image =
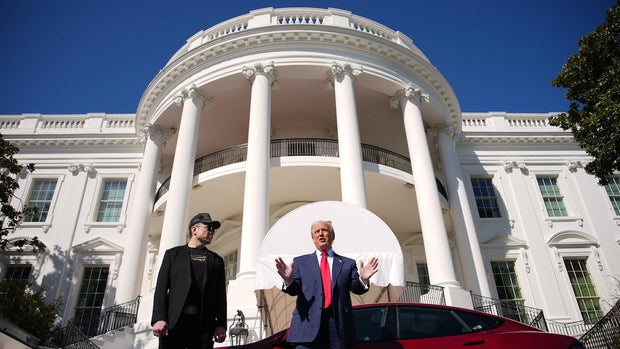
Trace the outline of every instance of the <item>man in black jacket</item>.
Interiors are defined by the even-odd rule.
[[[221,225],[219,221],[214,221],[208,213],[199,213],[190,220],[189,227],[190,241],[185,245],[174,247],[165,252],[159,273],[154,295],[153,313],[151,323],[154,336],[159,337],[159,349],[213,349],[214,341],[223,342],[226,337],[226,310],[227,306],[224,262],[220,256],[205,247],[211,242],[215,232]]]

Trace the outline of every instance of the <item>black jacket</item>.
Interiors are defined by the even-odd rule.
[[[160,320],[167,321],[169,329],[173,329],[180,317],[187,297],[189,293],[192,279],[189,246],[183,245],[169,249],[165,252],[159,273],[154,294],[152,319],[151,325]],[[216,326],[226,327],[227,323],[226,314],[227,308],[225,275],[223,259],[214,252],[207,250],[207,264],[202,288],[202,307],[200,311],[200,327],[212,335]]]

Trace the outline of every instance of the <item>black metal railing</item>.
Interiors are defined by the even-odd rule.
[[[295,138],[293,139],[279,139],[270,141],[270,157],[274,158],[290,156],[308,156],[339,157],[338,140],[332,139],[302,138]],[[224,166],[247,161],[247,144],[237,146],[222,150],[199,158],[195,161],[193,174],[197,175],[204,172]],[[370,145],[362,144],[362,153],[363,161],[384,165],[393,168],[412,174],[411,160],[406,157],[385,149]],[[169,182],[170,178],[167,178],[158,189],[155,198],[155,202],[161,198],[169,189]],[[436,177],[436,182],[439,193],[447,199],[447,192],[443,184]]]
[[[580,340],[587,349],[616,349],[620,348],[620,298],[611,310],[580,338]]]
[[[588,331],[593,325],[591,324],[587,324],[583,321],[563,322],[559,322],[551,320],[547,320],[547,324],[548,332],[567,335],[577,337],[582,335]]]
[[[404,290],[403,294],[399,297],[399,302],[414,302],[419,303],[432,304],[445,305],[444,289],[440,286],[425,284],[414,282],[407,281]]]
[[[68,321],[67,326],[61,329],[61,335],[58,335],[54,345],[64,348],[75,348],[79,349],[86,348],[99,348],[89,339],[97,336],[135,324],[137,320],[137,315],[140,299],[140,295],[134,300],[124,303],[100,310],[89,312]]]
[[[100,349],[97,345],[91,341],[89,337],[83,333],[78,326],[69,321],[64,329],[63,334],[61,345],[60,344],[61,348],[82,349]]]
[[[474,309],[479,311],[500,316],[518,321],[540,329],[548,332],[547,320],[546,322],[543,311],[541,309],[525,306],[521,300],[498,300],[491,298],[478,295],[472,293],[471,295]]]

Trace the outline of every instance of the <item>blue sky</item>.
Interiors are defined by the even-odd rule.
[[[511,112],[545,112],[566,111],[568,104],[561,89],[552,87],[549,83],[561,69],[567,58],[578,51],[578,39],[594,30],[605,18],[605,11],[614,4],[613,0],[451,0],[314,1],[209,0],[0,0],[0,114],[42,113],[46,114],[99,112],[114,113],[134,113],[145,88],[168,60],[193,34],[230,18],[245,14],[254,9],[269,7],[295,7],[340,8],[375,21],[407,35],[421,49],[452,85],[464,112],[506,111]]]

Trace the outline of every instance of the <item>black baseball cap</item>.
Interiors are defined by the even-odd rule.
[[[204,224],[213,226],[213,228],[218,229],[220,228],[221,224],[219,221],[212,220],[210,214],[208,213],[200,213],[196,215],[190,220],[189,227],[190,228],[196,224],[200,223],[204,223]]]

